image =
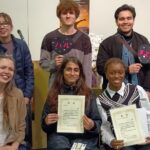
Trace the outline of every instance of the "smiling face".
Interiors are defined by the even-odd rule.
[[[76,17],[75,11],[73,10],[69,10],[65,11],[66,10],[62,11],[60,15],[60,19],[62,26],[68,26],[66,27],[74,26],[75,22],[77,18]]]
[[[124,66],[120,63],[112,63],[108,65],[106,73],[106,78],[107,78],[109,82],[109,86],[111,90],[118,91],[120,89],[125,76],[125,70]]]
[[[13,61],[9,59],[3,58],[1,58],[0,61],[0,84],[6,84],[10,81],[12,80],[14,73],[14,67],[15,69]]]
[[[0,16],[0,40],[3,41],[10,41],[11,38],[12,26],[3,16]]]
[[[75,85],[79,78],[80,74],[80,70],[78,65],[72,62],[68,62],[65,67],[64,70],[64,79],[66,84],[71,85]]]
[[[116,21],[117,27],[118,25],[118,30],[127,35],[130,35],[132,32],[133,27],[134,23],[134,20],[132,12],[128,10],[123,10],[125,11],[121,11],[118,15],[118,17]]]

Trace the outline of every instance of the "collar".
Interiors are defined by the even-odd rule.
[[[123,82],[121,87],[120,90],[117,91],[117,93],[121,96],[123,96],[124,95],[125,83]],[[106,91],[107,90],[111,98],[113,97],[116,92],[116,91],[111,90],[109,87],[109,82],[107,85]]]

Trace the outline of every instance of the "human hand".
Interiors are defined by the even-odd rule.
[[[30,99],[28,97],[24,97],[25,101],[26,106],[28,103],[29,105]]]
[[[150,137],[146,137],[145,140],[145,142],[143,143],[137,144],[139,145],[143,145],[150,144]]]
[[[142,64],[138,63],[133,63],[135,64],[131,64],[129,67],[129,72],[130,74],[137,73],[139,72],[142,66]]]
[[[56,123],[58,120],[58,114],[54,113],[51,113],[47,115],[45,119],[45,123],[48,125]]]
[[[56,66],[60,66],[62,63],[64,59],[64,56],[62,55],[58,55],[56,56],[55,57],[55,62]]]
[[[113,139],[111,142],[112,149],[113,148],[117,150],[120,150],[124,145],[124,144],[123,140],[119,140]]]
[[[147,91],[147,94],[150,102],[150,92]]]
[[[0,150],[18,150],[19,144],[13,144],[15,145],[11,144],[13,145],[8,145],[1,147],[0,146]]]
[[[94,126],[94,121],[86,116],[85,114],[83,117],[83,124],[85,129],[87,130],[91,130]]]

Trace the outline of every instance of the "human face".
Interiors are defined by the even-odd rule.
[[[78,65],[72,62],[68,62],[64,70],[64,79],[66,84],[71,85],[75,85],[77,81],[79,78],[80,74],[80,70]]]
[[[64,11],[66,10],[62,11],[60,16],[60,20],[62,24],[62,26],[66,26],[71,27],[69,26],[74,26],[75,22],[77,18],[76,19],[75,11],[74,10]]]
[[[126,35],[131,35],[134,23],[134,19],[132,13],[130,11],[126,10],[125,11],[121,11],[118,16],[118,20],[117,18],[116,23],[118,27],[119,31],[120,31]]]
[[[108,79],[109,83],[109,87],[111,90],[118,91],[121,87],[122,83],[124,79],[125,74],[125,70],[123,66],[124,65],[117,63],[119,64],[110,64],[107,69],[106,74],[106,78]]]
[[[10,81],[12,80],[14,73],[14,64],[12,60],[4,58],[0,59],[0,84],[6,84]]]
[[[12,26],[7,22],[6,21],[1,15],[0,18],[0,40],[3,40],[1,41],[6,40],[8,41],[11,37]]]

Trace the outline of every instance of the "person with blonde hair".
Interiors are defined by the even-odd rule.
[[[24,97],[22,91],[15,86],[13,79],[15,72],[15,67],[14,62],[11,56],[1,55],[0,56],[0,150],[26,150],[25,146],[23,144],[24,139],[25,135],[25,128],[26,124],[25,120],[26,114],[26,107]]]

